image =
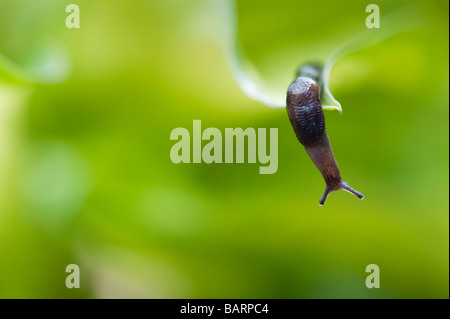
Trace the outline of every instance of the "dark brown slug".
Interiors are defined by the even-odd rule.
[[[322,206],[330,193],[337,190],[344,190],[349,192],[361,199],[365,198],[362,194],[352,188],[342,180],[339,168],[333,154],[329,140],[326,132],[324,115],[319,96],[320,77],[322,70],[321,66],[316,64],[308,64],[299,69],[298,76],[288,89],[287,95],[286,106],[291,124],[298,139],[305,148],[315,165],[324,177],[326,184],[325,191],[319,203]]]

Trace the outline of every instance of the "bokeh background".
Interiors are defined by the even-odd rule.
[[[448,1],[377,1],[381,12],[381,29],[385,13],[411,5],[421,14],[398,21],[416,26],[348,56],[337,63],[332,72],[331,89],[345,113],[326,112],[328,134],[345,181],[367,196],[362,202],[345,192],[333,192],[322,208],[317,204],[326,184],[295,137],[284,109],[271,109],[248,98],[237,88],[225,61],[220,13],[212,0],[126,1],[88,0],[0,0],[0,298],[449,298],[449,187]],[[239,38],[244,51],[264,76],[287,89],[299,64],[310,59],[324,60],[337,46],[365,29],[367,1],[297,1],[239,0],[237,6]],[[201,119],[203,127],[279,128],[279,166],[276,175],[258,175],[258,164],[173,164],[170,159],[170,131],[178,126],[192,130],[193,119]],[[80,5],[81,29],[67,29],[65,6],[71,2]],[[81,268],[81,289],[67,289],[65,267],[73,262]],[[374,263],[380,266],[381,289],[366,289],[366,265]]]

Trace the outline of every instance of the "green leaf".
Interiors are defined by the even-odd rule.
[[[263,104],[270,107],[279,108],[285,107],[285,103],[286,95],[285,91],[276,90],[270,86],[264,78],[259,73],[257,69],[245,55],[239,43],[237,29],[236,8],[233,0],[216,0],[218,5],[218,10],[222,21],[224,36],[224,44],[223,48],[231,72],[240,89],[250,98]],[[334,97],[330,90],[330,77],[333,66],[348,55],[355,52],[380,42],[400,32],[412,30],[422,26],[423,18],[418,9],[415,5],[412,4],[383,15],[381,27],[376,29],[367,29],[362,32],[341,45],[332,52],[325,63],[321,77],[321,99],[323,110],[333,110],[342,113],[342,109],[341,105]]]

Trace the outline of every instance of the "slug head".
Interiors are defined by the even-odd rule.
[[[365,196],[361,193],[360,193],[352,188],[346,183],[342,181],[341,180],[338,187],[333,189],[333,188],[328,185],[327,185],[323,194],[319,202],[319,206],[323,206],[329,194],[333,191],[340,190],[344,190],[354,195],[360,199],[362,200],[364,197]]]

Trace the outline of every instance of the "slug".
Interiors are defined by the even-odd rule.
[[[346,183],[342,181],[340,171],[331,148],[330,142],[326,132],[324,114],[320,100],[320,80],[322,68],[319,64],[311,63],[301,67],[298,72],[297,77],[288,89],[286,101],[286,106],[289,118],[297,138],[305,148],[308,154],[322,175],[326,183],[326,188],[319,202],[320,206],[323,206],[328,196],[332,191],[343,190],[350,192],[360,199],[365,198],[362,194],[352,188]]]

